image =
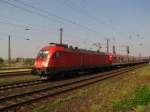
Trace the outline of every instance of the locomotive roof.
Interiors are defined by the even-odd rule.
[[[106,55],[108,53],[103,52],[95,51],[83,49],[77,48],[79,47],[75,47],[69,46],[69,48],[67,44],[50,43],[49,42],[49,46],[44,47],[40,50],[50,50],[51,47],[63,47],[64,49],[64,51],[71,52],[79,52],[83,53],[96,54]]]
[[[104,52],[95,51],[83,49],[80,49],[76,47],[74,48],[70,47],[72,48],[66,48],[63,50],[70,52],[79,52],[83,53],[96,54],[106,55],[106,53]]]

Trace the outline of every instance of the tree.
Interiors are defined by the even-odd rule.
[[[4,59],[0,57],[0,64],[3,64],[4,63]]]
[[[24,64],[27,65],[33,65],[34,63],[34,59],[32,58],[27,58],[24,60]]]

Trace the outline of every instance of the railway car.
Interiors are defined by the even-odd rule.
[[[50,78],[54,75],[61,72],[79,71],[103,68],[115,66],[122,66],[126,65],[139,63],[144,62],[142,58],[135,57],[131,56],[118,55],[114,54],[101,52],[95,51],[86,50],[77,48],[78,47],[72,48],[74,47],[68,47],[68,45],[54,43],[50,43],[50,45],[42,48],[39,52],[35,61],[32,71],[32,73],[38,75],[42,76],[46,76]]]
[[[113,54],[112,57],[112,66],[124,66],[133,65],[137,64],[144,63],[148,62],[148,58],[144,57],[130,56],[125,55]]]

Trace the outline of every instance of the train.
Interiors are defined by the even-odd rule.
[[[49,45],[42,48],[40,50],[36,58],[35,57],[35,62],[32,69],[32,74],[50,78],[54,77],[56,74],[64,72],[69,72],[86,71],[95,69],[99,69],[115,67],[120,66],[126,66],[149,62],[149,58],[143,57],[137,57],[133,56],[121,55],[111,53],[107,53],[98,51],[87,50],[83,49],[79,49],[78,47],[74,47],[66,45],[67,44],[50,43]]]

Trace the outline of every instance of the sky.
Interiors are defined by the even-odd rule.
[[[39,49],[47,45],[51,42],[59,43],[59,29],[63,27],[63,43],[70,45],[77,46],[84,49],[96,50],[98,49],[95,43],[100,43],[101,47],[101,51],[106,52],[106,39],[109,39],[109,48],[112,53],[112,46],[115,45],[116,47],[116,52],[119,54],[126,54],[126,46],[130,46],[130,55],[140,56],[150,56],[149,44],[150,40],[150,31],[149,33],[150,25],[150,0],[0,0],[0,57],[8,58],[8,34],[11,38],[11,54],[12,58],[20,57],[29,58],[35,58],[39,50]]]

